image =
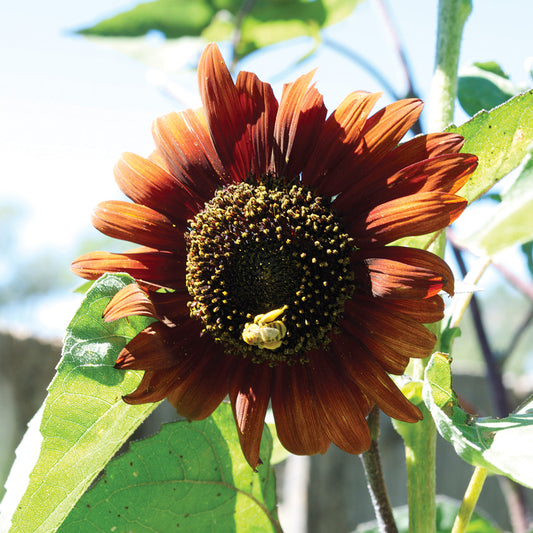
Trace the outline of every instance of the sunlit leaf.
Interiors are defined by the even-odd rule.
[[[144,317],[133,317],[106,324],[102,318],[104,308],[116,292],[134,280],[126,275],[105,275],[92,285],[67,330],[62,357],[45,402],[41,425],[42,443],[39,456],[30,477],[28,486],[13,518],[12,532],[48,532],[56,529],[91,482],[139,424],[155,408],[155,404],[131,406],[123,402],[121,396],[135,389],[140,377],[138,372],[116,371],[113,366],[122,347],[152,320]]]
[[[530,450],[533,439],[533,400],[531,399],[518,411],[503,419],[479,418],[466,413],[459,405],[451,383],[450,358],[442,353],[435,353],[426,370],[424,385],[424,400],[432,415],[440,435],[452,444],[457,454],[470,464],[487,468],[492,473],[504,475],[528,487],[533,488],[533,455]]]
[[[520,89],[511,82],[508,77],[496,63],[490,62],[488,63],[477,63],[468,67],[462,71],[458,81],[458,89],[457,91],[458,99],[465,112],[472,116],[476,113],[482,110],[489,110],[505,102],[520,92]]]
[[[482,111],[467,122],[459,127],[452,125],[446,131],[461,134],[466,140],[461,152],[476,154],[479,159],[478,167],[467,183],[458,193],[470,203],[484,194],[496,183],[521,164],[533,141],[533,90],[515,97],[490,111]],[[435,238],[435,234],[416,237],[411,237],[400,240],[398,244],[426,249]]]
[[[255,473],[245,460],[241,451],[231,407],[222,403],[210,418],[202,421],[192,422],[182,421],[163,425],[159,433],[150,438],[131,444],[128,452],[109,463],[102,478],[79,501],[60,529],[61,533],[84,531],[134,531],[138,533],[158,531],[246,531],[252,523],[255,531],[276,531],[277,521],[274,472],[269,463],[272,450],[272,441],[268,429],[263,434],[260,455],[263,461]]]
[[[490,221],[479,231],[467,238],[461,240],[462,244],[478,254],[491,256],[508,247],[518,244],[523,244],[533,240],[533,159],[530,155],[520,174],[514,183],[503,196],[501,202],[495,209]]]
[[[91,27],[80,30],[81,34],[111,37],[132,37],[141,36],[152,30],[161,31],[168,38],[174,38],[201,36],[207,40],[230,40],[239,25],[239,39],[235,47],[235,53],[237,60],[262,47],[300,36],[310,36],[317,39],[319,30],[336,23],[350,15],[355,7],[361,0],[258,0],[252,3],[250,10],[243,10],[243,0],[156,0],[152,2],[139,4],[132,9],[109,18]]]
[[[438,495],[436,499],[436,533],[448,533],[452,530],[454,522],[460,507],[460,502],[443,496]],[[490,519],[481,512],[474,512],[465,533],[501,533],[502,530],[491,523]],[[399,533],[409,533],[409,510],[408,505],[392,509]],[[373,522],[362,524],[357,527],[354,533],[382,533],[374,520]]]

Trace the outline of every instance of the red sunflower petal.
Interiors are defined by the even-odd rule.
[[[114,368],[121,369],[143,370],[158,371],[175,367],[179,363],[179,358],[173,350],[165,342],[165,337],[168,332],[168,327],[160,322],[155,322],[137,334],[121,351]]]
[[[129,274],[142,284],[144,281],[148,286],[157,287],[168,287],[176,289],[185,288],[185,264],[183,260],[169,252],[156,251],[148,248],[140,248],[129,252],[120,253],[100,252],[91,252],[79,257],[72,263],[71,268],[74,273],[83,278],[91,280],[98,279],[103,273],[117,273],[124,272]]]
[[[275,366],[272,387],[272,407],[276,423],[276,428],[279,439],[285,448],[292,453],[299,455],[312,455],[326,452],[330,444],[330,440],[325,434],[323,422],[319,415],[314,399],[315,393],[314,384],[307,365]]]
[[[111,237],[132,242],[153,248],[175,252],[186,255],[184,234],[186,230],[185,224],[178,226],[165,216],[146,206],[120,201],[107,201],[99,204],[94,211],[92,222],[96,229]]]
[[[346,177],[343,171],[337,173],[337,167],[343,169],[345,165],[344,158],[351,158],[354,147],[358,140],[366,120],[372,108],[382,93],[372,94],[360,91],[351,94],[345,99],[326,121],[316,146],[303,172],[303,182],[308,185],[316,187],[319,193],[326,195],[334,195],[345,187]]]
[[[388,344],[377,339],[356,321],[350,320],[341,320],[341,327],[351,335],[359,340],[361,344],[365,346],[369,353],[379,362],[386,372],[398,375],[402,375],[410,359],[408,355],[399,352],[391,348]]]
[[[445,154],[454,154],[458,152],[464,143],[464,138],[456,134],[444,133],[435,133],[416,137],[396,147],[371,171],[364,173],[357,173],[357,166],[352,169],[345,169],[345,174],[357,177],[349,183],[344,183],[343,191],[335,201],[335,204],[340,211],[349,211],[352,207],[353,203],[360,198],[365,198],[368,190],[374,190],[377,183],[379,188],[383,188],[383,183],[387,183],[388,178],[405,168],[425,160]],[[353,164],[357,165],[356,159]]]
[[[251,142],[251,146],[245,150],[250,156],[249,166],[246,171],[258,176],[266,173],[269,168],[272,154],[274,125],[278,108],[278,103],[275,97],[271,86],[267,83],[261,82],[254,73],[240,72],[237,78],[236,87],[239,94],[243,116],[247,125],[247,135],[241,143]]]
[[[332,340],[332,345],[340,364],[348,377],[356,383],[361,389],[366,394],[377,404],[380,409],[393,418],[408,422],[415,422],[422,419],[421,411],[407,399],[377,361],[363,348],[359,346],[355,338],[344,335],[333,335]]]
[[[193,110],[189,109],[178,113],[170,113],[155,120],[152,129],[153,136],[159,151],[164,159],[169,170],[173,176],[189,190],[194,192],[205,201],[211,198],[214,191],[229,180],[223,173],[223,168],[216,154],[209,135],[202,110]]]
[[[206,47],[201,57],[198,68],[198,76],[200,92],[212,141],[225,168],[229,171],[232,181],[239,182],[245,179],[249,171],[253,152],[248,135],[247,114],[243,113],[241,105],[241,96],[234,83],[216,44],[212,43]]]
[[[369,286],[362,289],[376,297],[389,298],[426,298],[434,296],[443,290],[453,295],[454,280],[452,271],[446,263],[436,255],[424,250],[397,246],[388,246],[373,250],[357,250],[352,256],[352,265],[358,279],[362,284],[368,279]]]
[[[477,157],[470,154],[444,154],[414,164],[401,170],[381,181],[374,181],[368,184],[362,197],[360,191],[351,191],[335,204],[340,208],[344,205],[350,205],[350,212],[381,204],[391,200],[422,192],[430,192],[455,193],[465,185],[477,165]]]
[[[166,397],[173,387],[175,383],[179,378],[179,369],[173,368],[168,369],[149,371],[145,372],[136,390],[127,395],[123,396],[123,400],[130,405],[135,405],[158,402],[166,398]]]
[[[188,303],[191,298],[186,290],[178,292],[151,292],[150,299],[154,306],[158,315],[159,316],[168,318],[175,324],[179,324],[181,323],[190,316],[190,310],[188,306]]]
[[[105,322],[109,322],[130,316],[142,316],[159,318],[153,304],[146,293],[136,283],[131,283],[116,293],[104,310],[103,317]]]
[[[315,352],[311,355],[309,364],[312,369],[313,375],[312,379],[314,384],[319,411],[321,415],[327,435],[335,445],[348,453],[358,454],[370,448],[371,440],[369,429],[365,417],[368,412],[369,404],[363,396],[362,388],[355,387],[345,376],[340,368],[330,359],[331,354],[320,352]]]
[[[401,313],[423,324],[427,324],[439,321],[444,317],[444,300],[438,295],[420,300],[396,299],[391,299],[383,300],[380,304],[383,308],[391,311]]]
[[[138,204],[142,204],[163,214],[173,221],[179,224],[184,224],[196,214],[198,206],[202,204],[200,197],[192,193],[187,189],[167,171],[159,165],[149,160],[132,153],[124,153],[114,169],[116,181],[123,192],[131,199]]]
[[[168,399],[179,414],[191,420],[200,420],[210,416],[227,395],[229,379],[232,375],[238,362],[237,357],[225,354],[216,346],[212,344],[201,357],[187,376],[179,381],[169,394]]]
[[[444,228],[450,224],[460,215],[467,205],[467,201],[455,195],[430,192],[422,192],[403,198],[398,198],[377,206],[365,214],[359,214],[353,221],[345,220],[349,232],[354,238],[358,247],[370,246],[374,244],[386,244],[407,236],[425,235]]]
[[[375,340],[388,346],[399,353],[409,357],[424,358],[431,354],[436,341],[434,334],[421,324],[408,316],[397,313],[392,313],[388,310],[381,307],[381,300],[368,297],[356,296],[345,303],[345,321],[352,323],[356,327],[365,329],[367,335],[372,336]]]
[[[364,175],[379,165],[384,158],[392,151],[418,118],[422,110],[423,104],[419,99],[405,99],[393,103],[378,111],[368,119],[361,133],[360,140],[354,152],[355,157],[350,170],[356,175]]]
[[[287,178],[294,178],[302,171],[315,147],[324,123],[327,112],[322,96],[313,86],[309,87],[314,71],[298,78],[295,82],[285,85],[283,91],[276,119],[274,131],[275,142],[273,157],[273,169],[278,176],[283,176]]]
[[[260,445],[266,413],[269,401],[272,376],[273,369],[266,364],[253,364],[246,360],[241,363],[240,368],[232,379],[229,394],[234,416],[236,422],[239,438],[244,455],[249,464],[255,469],[261,462],[259,455]]]

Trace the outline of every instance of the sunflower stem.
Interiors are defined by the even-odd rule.
[[[378,526],[380,533],[397,533],[397,528],[388,496],[384,480],[378,446],[379,432],[379,423],[380,413],[379,409],[375,406],[368,415],[368,423],[371,435],[372,442],[369,450],[361,454],[361,458],[365,472],[368,488],[376,516]]]
[[[483,487],[488,472],[486,468],[482,467],[476,467],[466,491],[460,508],[452,529],[451,533],[462,533],[466,532],[467,528]]]
[[[457,71],[464,25],[472,9],[472,0],[439,0],[435,68],[430,91],[429,122],[429,131],[441,131],[453,122],[457,84]]]

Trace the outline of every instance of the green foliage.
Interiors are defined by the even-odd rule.
[[[503,419],[477,418],[467,413],[460,407],[456,396],[452,388],[450,362],[449,357],[437,352],[433,356],[426,370],[423,393],[425,402],[431,413],[440,435],[452,444],[457,454],[470,464],[487,468],[492,473],[504,475],[528,487],[533,488],[533,457],[531,453],[531,444],[533,437],[533,399],[531,399],[515,413]]]
[[[492,256],[508,247],[518,244],[525,244],[533,239],[533,227],[531,215],[533,211],[533,158],[530,154],[519,176],[506,193],[502,195],[501,203],[496,208],[490,221],[479,231],[462,241],[463,244],[476,253]]]
[[[493,62],[476,63],[465,69],[459,78],[457,94],[459,101],[465,112],[472,116],[482,110],[489,110],[503,103],[520,92],[520,89],[513,84],[497,63]]]
[[[256,0],[250,10],[242,10],[243,0],[156,0],[152,2],[139,4],[132,9],[100,22],[92,27],[79,30],[84,35],[108,37],[134,37],[143,35],[152,30],[162,31],[168,38],[195,37],[218,41],[231,39],[235,31],[239,26],[239,40],[235,47],[235,57],[239,59],[260,48],[282,41],[301,36],[310,36],[318,40],[320,29],[336,23],[350,15],[360,0]]]
[[[67,329],[62,358],[58,366],[56,375],[49,388],[41,424],[42,446],[24,495],[13,518],[11,532],[41,532],[55,530],[70,511],[80,496],[138,425],[155,408],[155,404],[131,406],[122,401],[121,396],[134,390],[139,381],[139,373],[118,371],[112,368],[120,351],[136,334],[149,324],[151,320],[143,317],[133,317],[106,324],[102,318],[103,311],[113,295],[134,280],[126,275],[105,275],[92,286]],[[26,457],[18,457],[17,461],[24,461]],[[34,441],[33,445],[38,446],[40,441]]]
[[[255,474],[242,457],[231,407],[223,403],[212,416],[205,420],[191,423],[184,421],[164,425],[156,436],[132,444],[128,452],[109,463],[103,476],[93,488],[83,495],[60,529],[61,533],[84,531],[133,531],[137,533],[180,530],[187,531],[247,531],[252,523],[254,531],[266,532],[279,530],[276,512],[275,483],[274,472],[269,463],[272,451],[272,439],[268,430],[264,431],[261,447],[262,463]]]
[[[437,496],[436,509],[436,526],[435,533],[448,533],[451,531],[460,506],[460,502],[441,496]],[[490,520],[481,513],[475,512],[472,517],[465,533],[501,533],[502,530],[491,524]],[[407,506],[402,506],[393,510],[396,523],[399,533],[409,533],[409,510]],[[354,533],[380,533],[380,529],[375,522],[358,525]]]

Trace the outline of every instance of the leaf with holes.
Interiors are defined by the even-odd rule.
[[[183,421],[163,425],[158,435],[132,444],[128,452],[109,463],[103,476],[94,487],[83,496],[59,530],[60,533],[72,533],[80,531],[133,531],[140,533],[159,531],[251,531],[272,532],[280,530],[276,512],[275,485],[274,472],[270,465],[273,441],[267,428],[263,434],[260,455],[264,463],[254,472],[244,459],[241,451],[231,408],[228,404],[221,404],[211,417],[202,421],[191,422]]]

